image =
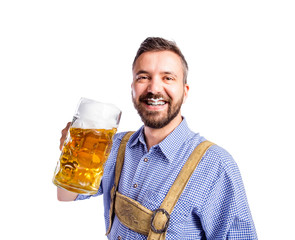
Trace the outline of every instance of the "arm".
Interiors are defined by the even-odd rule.
[[[60,201],[73,201],[77,198],[78,194],[73,192],[68,191],[64,189],[57,187],[57,199]]]
[[[257,235],[248,204],[247,199],[242,180],[238,167],[232,158],[228,153],[223,152],[223,154],[217,153],[215,160],[220,163],[220,170],[216,178],[212,183],[210,190],[207,193],[206,199],[200,212],[199,212],[203,228],[206,234],[207,239],[257,239]]]

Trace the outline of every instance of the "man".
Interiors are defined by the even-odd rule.
[[[161,205],[180,171],[195,148],[206,139],[188,129],[185,118],[181,114],[181,107],[188,95],[187,73],[188,69],[187,62],[176,44],[161,38],[147,38],[141,45],[134,60],[133,65],[132,100],[144,124],[141,128],[130,137],[126,145],[124,162],[118,187],[118,192],[132,201],[147,209],[155,212]],[[170,216],[168,228],[164,230],[166,239],[257,239],[254,224],[252,220],[239,170],[231,155],[217,145],[213,145],[207,151],[194,171],[171,213]],[[109,213],[112,197],[110,192],[114,184],[115,166],[119,146],[125,133],[119,133],[114,138],[112,150],[105,166],[104,173],[99,191],[95,196],[103,194],[105,211],[106,229],[110,230],[107,235],[109,239],[147,239],[147,235],[138,232],[120,221],[116,213],[113,218]],[[64,201],[85,199],[92,196],[78,195],[58,188],[58,199]],[[63,131],[61,142],[63,142],[69,125]],[[112,221],[110,228],[110,217]]]

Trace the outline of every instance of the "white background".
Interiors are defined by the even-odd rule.
[[[294,26],[295,18],[293,1],[251,1],[153,1],[129,0],[121,1],[29,0],[25,1],[3,0],[0,4],[0,23],[1,137],[1,239],[104,239],[105,230],[101,197],[79,202],[65,203],[56,201],[56,189],[51,181],[59,154],[60,131],[71,119],[80,96],[113,103],[123,110],[119,131],[136,130],[141,124],[130,98],[131,64],[140,44],[147,36],[158,36],[176,41],[186,57],[190,68],[188,81],[190,85],[189,97],[182,110],[191,129],[223,147],[232,154],[239,166],[244,182],[251,210],[260,239],[295,239],[293,232],[295,211],[294,180],[294,116],[295,44]]]

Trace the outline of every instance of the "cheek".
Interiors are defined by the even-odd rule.
[[[134,99],[138,99],[140,95],[141,96],[144,93],[145,89],[143,85],[139,84],[132,84],[131,89],[132,96]]]
[[[135,87],[133,82],[131,85],[131,92],[132,98],[135,98],[136,94],[136,92]]]
[[[131,92],[132,98],[135,98],[135,93],[133,88],[131,88]]]
[[[181,97],[183,93],[181,90],[181,89],[183,89],[178,86],[176,86],[172,87],[166,88],[166,93],[170,98],[175,100]]]
[[[169,86],[171,87],[165,89],[166,94],[175,102],[181,101],[182,100],[183,104],[186,100],[188,91],[188,87],[187,89],[185,85],[184,87],[183,84],[178,84],[173,86]]]

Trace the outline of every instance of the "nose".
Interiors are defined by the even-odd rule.
[[[156,76],[157,77],[152,77],[149,82],[148,88],[148,92],[154,93],[158,93],[162,92],[163,88],[163,84],[160,78]]]

